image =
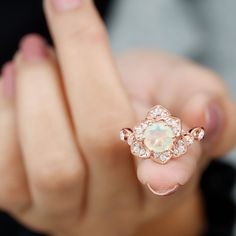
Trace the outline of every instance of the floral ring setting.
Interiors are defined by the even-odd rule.
[[[133,155],[143,159],[147,159],[149,158],[156,162],[160,164],[165,164],[171,159],[177,158],[183,155],[187,152],[188,147],[193,144],[195,140],[199,141],[203,139],[205,134],[204,129],[200,127],[194,128],[187,132],[182,129],[181,119],[173,117],[167,109],[160,105],[156,105],[156,106],[150,109],[146,116],[145,120],[136,125],[133,130],[129,128],[125,128],[120,131],[120,140],[127,142],[130,146],[131,152]]]

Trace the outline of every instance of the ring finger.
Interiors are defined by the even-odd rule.
[[[30,207],[31,203],[30,195],[28,189],[27,182],[20,149],[16,131],[16,125],[14,103],[14,96],[15,72],[13,63],[9,61],[3,68],[2,78],[0,81],[0,130],[0,174],[0,208],[9,211],[13,214],[17,214],[20,212],[22,212]]]
[[[74,140],[69,117],[67,113],[62,90],[60,86],[60,77],[57,69],[56,64],[42,39],[37,36],[32,35],[25,38],[21,45],[22,53],[16,58],[17,80],[17,100],[16,98],[18,126],[24,159],[34,203],[33,209],[25,216],[25,220],[30,221],[37,215],[40,226],[46,227],[57,222],[60,216],[65,224],[78,218],[78,209],[83,198],[84,166],[78,150]],[[37,210],[38,214],[31,214]]]

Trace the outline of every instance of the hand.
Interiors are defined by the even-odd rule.
[[[130,59],[128,55],[120,60],[120,68],[125,80],[126,90],[122,85],[108,47],[104,29],[90,2],[83,2],[79,8],[66,12],[57,11],[48,0],[46,7],[49,22],[54,36],[60,68],[52,51],[46,48],[41,39],[33,37],[27,38],[21,43],[21,50],[16,58],[16,74],[9,65],[3,74],[7,94],[1,94],[2,119],[0,123],[2,129],[1,146],[1,186],[0,205],[24,223],[35,229],[57,235],[130,235],[148,221],[155,217],[160,218],[175,206],[184,203],[196,187],[196,181],[206,163],[206,157],[223,153],[233,146],[235,129],[230,112],[235,112],[235,108],[222,85],[213,74],[186,61],[161,54],[133,54]],[[204,114],[207,106],[212,102],[220,108],[223,121],[216,125],[220,129],[205,145],[204,152],[199,145],[194,145],[186,156],[162,166],[149,161],[137,162],[138,176],[141,182],[148,183],[154,188],[162,191],[177,184],[182,184],[181,190],[169,197],[159,197],[154,195],[136,180],[134,160],[130,156],[126,146],[117,139],[120,128],[134,125],[137,116],[154,104],[159,103],[170,109],[172,113],[182,118],[189,127],[205,124]],[[182,86],[193,81],[194,76],[205,83],[198,83],[196,87],[190,86],[187,92],[182,93]],[[15,101],[7,95],[12,95],[9,82],[16,76],[16,90]],[[156,94],[155,88],[163,92]],[[208,134],[213,133],[209,125]],[[193,99],[186,103],[190,95]],[[168,90],[171,96],[165,96]],[[218,149],[211,149],[217,144]],[[131,97],[126,95],[127,90]]]

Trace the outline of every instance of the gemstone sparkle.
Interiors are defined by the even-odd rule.
[[[163,121],[159,121],[159,122],[153,124],[146,129],[144,133],[144,143],[146,147],[150,150],[156,152],[154,153],[159,153],[170,149],[171,148],[173,144],[173,140],[174,136],[172,129]]]

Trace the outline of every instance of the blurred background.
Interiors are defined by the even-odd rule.
[[[163,49],[172,53],[188,57],[217,71],[228,84],[235,99],[236,97],[236,81],[235,77],[236,49],[235,45],[236,41],[236,13],[235,15],[236,4],[236,0],[150,0],[146,1],[138,0],[120,0],[114,2],[108,20],[108,28],[110,33],[112,46],[116,52],[124,51],[130,48],[150,47]]]

